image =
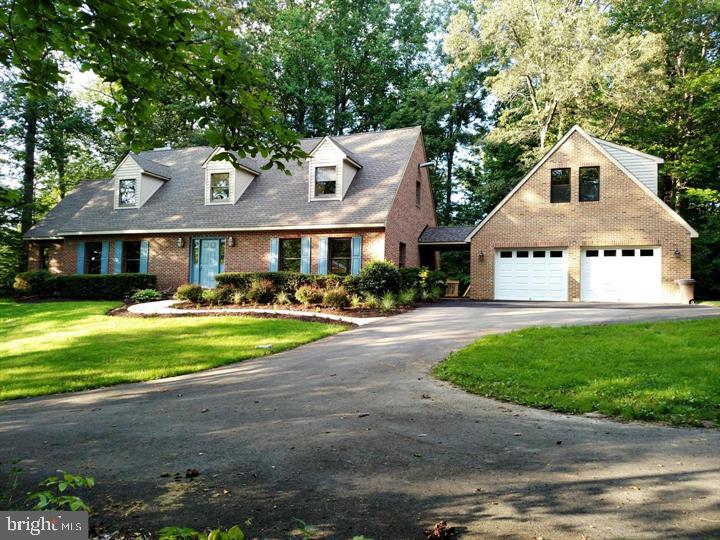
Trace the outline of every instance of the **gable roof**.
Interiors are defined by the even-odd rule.
[[[574,125],[535,165],[493,209],[484,219],[479,222],[467,236],[466,241],[470,240],[514,195],[529,179],[565,142],[572,134],[577,133],[583,137],[608,160],[632,180],[650,197],[667,212],[690,233],[691,239],[699,236],[696,230],[691,226],[677,213],[673,210],[606,150],[598,141],[607,142],[588,135],[579,125]],[[661,158],[645,154],[649,157],[662,162]],[[627,148],[614,145],[624,150]]]
[[[171,179],[171,172],[169,168],[152,160],[129,151],[126,156],[115,169],[112,174],[128,159],[132,159],[142,170],[143,173],[162,179],[167,180]]]
[[[308,162],[288,162],[289,176],[274,167],[268,170],[261,169],[269,160],[258,156],[242,161],[262,173],[254,179],[237,203],[225,205],[205,205],[205,171],[202,166],[215,150],[208,146],[140,152],[140,159],[156,163],[167,169],[171,178],[140,208],[113,209],[114,184],[111,179],[82,182],[25,235],[30,239],[52,238],[77,235],[249,230],[308,229],[368,227],[383,227],[413,150],[421,134],[419,127],[364,133],[335,137],[346,149],[362,160],[364,167],[358,171],[343,200],[308,201]],[[300,140],[300,147],[308,153],[320,143],[321,137]]]
[[[326,136],[322,138],[308,154],[311,158],[314,155],[318,148],[322,145],[325,140],[328,140],[340,150],[350,162],[354,165],[360,170],[363,166],[360,164],[359,159],[353,152],[349,150],[338,141],[336,137]]]
[[[234,151],[231,150],[227,152],[233,155],[237,163],[238,167],[247,171],[258,177],[261,173],[255,161],[249,158],[242,158]],[[217,154],[225,150],[221,147],[216,147],[213,151],[203,162],[201,166],[204,168]]]
[[[440,243],[447,244],[463,244],[467,243],[466,237],[473,230],[474,226],[439,226],[437,227],[426,227],[422,232],[418,241],[422,244],[436,244]]]

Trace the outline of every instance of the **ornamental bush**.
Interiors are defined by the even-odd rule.
[[[161,292],[154,289],[141,289],[132,294],[130,298],[132,302],[137,303],[141,303],[157,301],[162,300],[163,296]]]
[[[191,302],[197,304],[202,301],[203,291],[202,287],[200,285],[192,284],[183,284],[177,288],[175,295],[177,299]]]
[[[274,298],[276,291],[274,282],[269,279],[254,279],[250,284],[246,292],[246,297],[250,302],[257,303],[270,303]]]
[[[259,280],[268,280],[272,282],[275,293],[283,291],[293,295],[302,285],[312,285],[319,288],[328,288],[343,285],[344,277],[331,274],[327,275],[305,274],[297,272],[227,272],[216,275],[216,280],[219,287],[227,287],[246,292],[254,281]]]
[[[124,300],[130,297],[135,291],[143,289],[156,289],[157,280],[155,275],[138,273],[101,275],[88,274],[66,275],[55,275],[45,271],[19,273],[15,281],[14,288],[22,296],[37,296],[45,298],[80,299],[106,299],[111,300],[120,299]]]
[[[303,285],[297,289],[294,295],[297,300],[304,305],[316,304],[322,301],[323,295],[321,290],[314,286],[310,285]]]
[[[360,288],[363,293],[381,296],[387,292],[394,293],[398,292],[400,285],[400,273],[393,263],[386,261],[375,261],[364,266],[361,270],[359,276],[359,282]]]
[[[341,286],[327,289],[323,295],[322,302],[323,306],[339,309],[347,307],[350,301],[348,292],[344,287]]]

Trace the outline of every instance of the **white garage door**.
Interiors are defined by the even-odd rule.
[[[495,254],[495,299],[504,300],[566,301],[568,297],[567,291],[568,275],[567,252],[563,249],[529,249],[497,250]]]
[[[581,301],[632,302],[661,302],[661,249],[650,247],[639,248],[631,247],[614,247],[612,248],[587,248],[582,251],[581,262]]]

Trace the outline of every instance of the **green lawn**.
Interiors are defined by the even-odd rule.
[[[194,372],[288,349],[342,331],[344,326],[287,319],[271,319],[232,317],[137,318],[105,316],[106,312],[119,304],[112,302],[68,302],[20,303],[0,299],[0,400],[79,390],[127,382],[141,381]],[[263,344],[272,344],[272,350],[254,348]]]
[[[720,426],[720,318],[702,320],[639,324],[552,328],[536,328],[486,337],[455,353],[435,368],[435,375],[474,393],[536,407],[574,413],[596,412],[625,419],[637,419],[695,425],[710,421]]]

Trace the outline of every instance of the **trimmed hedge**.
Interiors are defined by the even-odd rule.
[[[157,285],[156,276],[151,274],[120,274],[98,275],[81,274],[73,275],[55,275],[45,271],[25,272],[17,275],[13,286],[16,292],[23,296],[36,296],[44,298],[83,299],[126,299],[135,291],[145,289],[156,289]]]
[[[249,289],[252,283],[261,280],[268,280],[272,282],[273,288],[276,292],[284,292],[293,293],[299,288],[304,285],[309,285],[321,288],[326,288],[335,287],[343,284],[346,279],[354,278],[354,276],[323,275],[305,274],[294,272],[228,272],[217,274],[216,279],[218,287],[228,287],[245,291]]]
[[[359,285],[360,289],[363,293],[381,296],[387,292],[396,293],[400,290],[400,272],[391,261],[375,261],[364,266],[361,270],[359,276]]]

